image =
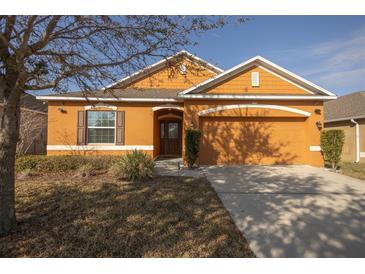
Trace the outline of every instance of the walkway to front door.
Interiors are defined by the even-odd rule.
[[[182,133],[181,126],[181,121],[175,120],[160,120],[160,155],[169,156],[181,156],[182,150],[182,141],[181,137]]]

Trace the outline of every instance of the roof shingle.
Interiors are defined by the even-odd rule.
[[[365,91],[361,91],[339,97],[335,100],[324,102],[324,115],[325,121],[337,120],[342,119],[348,119],[354,117],[365,116]]]

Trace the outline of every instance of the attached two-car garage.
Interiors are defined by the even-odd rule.
[[[243,105],[241,106],[235,106],[219,108],[214,111],[205,110],[200,112],[199,124],[202,134],[199,162],[204,165],[221,164],[309,164],[311,160],[312,152],[309,151],[309,135],[308,130],[310,113],[300,110],[282,107],[269,106],[265,105],[260,110],[258,105],[250,107]]]
[[[303,156],[308,148],[305,131],[305,118],[265,117],[259,117],[255,118],[251,117],[203,117],[200,119],[202,134],[202,139],[200,155],[200,164],[284,164],[303,163]]]

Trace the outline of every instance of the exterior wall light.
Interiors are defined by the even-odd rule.
[[[321,109],[315,109],[315,113],[317,114],[321,114]]]
[[[321,122],[319,120],[318,122],[317,120],[316,125],[318,129],[322,129],[322,127],[323,127]]]

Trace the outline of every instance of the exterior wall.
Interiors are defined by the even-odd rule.
[[[150,88],[173,89],[186,89],[191,87],[215,75],[215,73],[205,69],[185,58],[184,60],[175,63],[143,78],[135,82],[130,84],[129,87],[138,88]],[[180,73],[179,66],[180,64],[184,64],[187,69],[187,73],[184,75]]]
[[[343,149],[342,154],[342,160],[348,162],[354,162],[356,159],[356,132],[355,125],[349,120],[344,121],[334,122],[329,123],[325,123],[325,129],[331,130],[334,129],[343,130],[345,135],[345,140]],[[365,162],[365,119],[360,119],[356,120],[359,124],[360,132],[360,153],[363,152],[364,157],[360,157],[360,162]]]
[[[310,146],[320,146],[320,130],[316,127],[317,120],[323,124],[323,109],[322,102],[306,101],[256,101],[257,104],[265,104],[285,106],[309,112],[311,116],[307,118],[298,118],[298,115],[292,113],[267,109],[263,111],[260,109],[241,109],[237,111],[223,111],[219,113],[212,113],[211,117],[222,117],[223,121],[228,121],[235,117],[245,118],[240,121],[246,121],[255,117],[263,122],[271,120],[273,127],[277,127],[276,123],[281,123],[282,128],[279,131],[275,130],[274,133],[278,136],[271,136],[272,140],[280,140],[280,134],[286,135],[291,134],[293,138],[301,139],[298,146],[292,146],[292,151],[288,151],[295,157],[290,161],[282,161],[276,163],[289,164],[308,164],[314,166],[323,166],[323,158],[320,151],[310,151]],[[184,130],[192,124],[196,127],[202,128],[202,119],[208,118],[199,118],[198,113],[199,111],[223,105],[242,104],[252,104],[252,101],[233,101],[225,100],[219,101],[205,100],[186,100],[184,106]],[[226,140],[234,138],[238,140],[242,137],[238,129],[237,125],[231,123],[232,127],[227,127],[227,131],[230,131],[230,137],[220,129],[222,133],[227,135]],[[253,131],[248,133],[251,138],[251,141],[261,136],[257,136],[257,131]],[[209,133],[202,133],[214,135],[212,126],[208,126],[203,129]],[[315,113],[315,109],[320,109],[320,114]],[[262,137],[261,141],[266,141]],[[262,134],[268,136],[268,133]]]
[[[115,145],[105,145],[110,147],[110,151],[104,147],[102,151],[96,147],[95,149],[81,146],[75,149],[77,139],[77,115],[78,111],[83,111],[88,104],[87,102],[54,102],[50,101],[48,105],[48,146],[64,146],[63,150],[48,150],[47,155],[82,154],[115,154],[117,155],[126,153],[130,148],[126,146],[141,146],[140,149],[156,157],[157,150],[153,148],[157,141],[155,140],[156,134],[156,130],[154,130],[156,120],[155,119],[152,107],[163,105],[163,103],[112,103],[111,106],[116,106],[118,111],[125,111],[125,148],[116,149]],[[148,146],[148,151],[142,148]],[[59,111],[62,107],[63,112]],[[103,110],[103,108],[99,109],[96,110]]]
[[[285,80],[259,67],[254,67],[239,74],[232,78],[222,82],[215,86],[207,90],[207,93],[212,93],[223,94],[221,93],[234,94],[256,93],[265,94],[304,94],[308,95],[308,92]],[[260,86],[256,87],[252,87],[251,76],[251,72],[259,72]]]

